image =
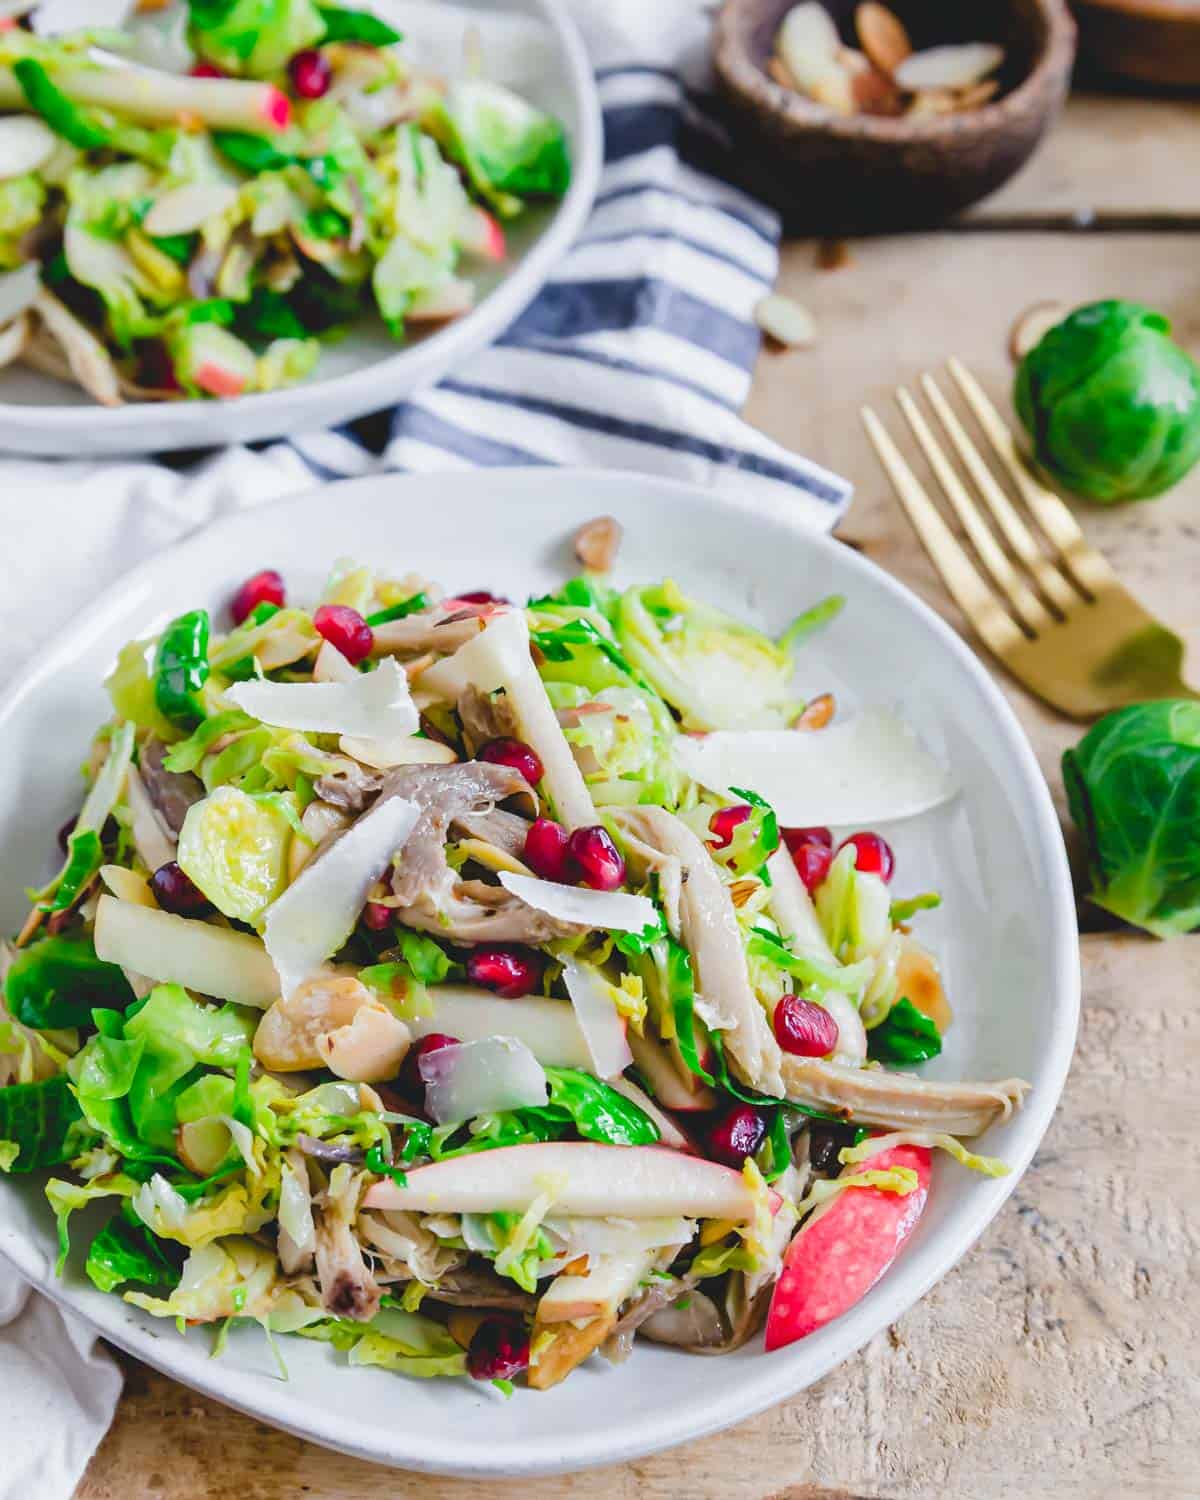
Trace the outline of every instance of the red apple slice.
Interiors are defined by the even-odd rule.
[[[892,1167],[908,1167],[917,1172],[918,1187],[906,1197],[877,1188],[845,1188],[818,1211],[793,1238],[785,1254],[783,1269],[773,1293],[766,1326],[766,1349],[775,1349],[809,1335],[854,1306],[886,1271],[911,1233],[926,1204],[931,1172],[931,1149],[900,1144],[844,1171],[843,1176]]]
[[[553,1191],[555,1212],[584,1216],[641,1218],[673,1215],[747,1222],[755,1215],[755,1199],[740,1172],[662,1146],[625,1147],[583,1142],[557,1142],[503,1148],[431,1164],[409,1172],[406,1187],[385,1179],[369,1189],[363,1201],[367,1208],[455,1213],[524,1212],[541,1193]],[[771,1207],[774,1213],[781,1200],[772,1192]]]

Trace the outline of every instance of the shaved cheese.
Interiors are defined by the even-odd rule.
[[[312,675],[314,682],[355,682],[360,675],[354,665],[327,639],[320,648],[314,662]]]
[[[438,1124],[456,1123],[481,1115],[547,1104],[549,1094],[546,1073],[527,1045],[511,1037],[492,1037],[438,1048],[419,1059],[419,1070],[426,1087],[427,1109]]]
[[[657,923],[657,909],[648,898],[623,892],[606,892],[583,887],[572,887],[530,876],[516,875],[502,870],[498,876],[502,885],[526,904],[557,919],[597,929],[637,932]]]
[[[709,789],[732,794],[731,787],[749,787],[768,801],[784,826],[867,824],[913,817],[952,798],[957,789],[948,772],[922,747],[913,730],[889,709],[875,706],[845,723],[815,732],[781,731],[715,732],[702,737],[680,736],[673,747],[676,764],[691,778]]]
[[[433,665],[420,675],[420,688],[454,705],[469,685],[484,695],[504,691],[506,706],[516,718],[520,737],[535,751],[543,766],[542,786],[559,820],[571,829],[595,825],[599,820],[590,794],[531,657],[528,624],[522,611],[504,610],[492,615],[483,631],[448,658]]]
[[[305,866],[290,887],[267,910],[263,929],[265,944],[282,982],[284,995],[289,994],[348,940],[373,884],[381,877],[417,822],[420,813],[416,804],[401,798],[390,798],[379,803],[338,838],[321,856]]]
[[[302,731],[354,736],[375,740],[388,740],[416,732],[419,718],[411,697],[405,673],[393,658],[385,659],[372,673],[355,673],[355,680],[302,683],[278,683],[259,679],[231,685],[224,697],[262,723]]]
[[[602,976],[592,969],[565,959],[563,978],[590,1055],[593,1071],[602,1079],[614,1078],[634,1061],[626,1037],[625,1023]]]

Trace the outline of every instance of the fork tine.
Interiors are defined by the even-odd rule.
[[[1036,633],[1054,623],[1049,613],[1017,573],[985,523],[977,507],[941,449],[907,389],[900,387],[896,394],[898,404],[950,503],[986,568],[1027,626]]]
[[[922,387],[944,429],[987,504],[1010,546],[1032,575],[1046,597],[1065,614],[1082,600],[1045,555],[986,465],[931,376],[926,374],[921,377]]]
[[[869,406],[861,407],[861,417],[870,440],[915,530],[951,595],[983,639],[997,655],[1003,656],[1026,638],[1004,610],[949,529],[936,507],[898,450],[878,417]]]
[[[1092,594],[1114,582],[1115,574],[1103,556],[1089,545],[1069,509],[1058,496],[1037,481],[1020,455],[1011,431],[970,371],[956,357],[947,361],[950,372],[988,439],[998,459],[1008,473],[1043,531],[1061,555],[1076,580]]]

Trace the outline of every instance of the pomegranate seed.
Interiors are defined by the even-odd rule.
[[[571,865],[585,885],[597,890],[610,891],[619,888],[624,882],[626,875],[625,862],[604,826],[596,825],[575,830],[569,837],[568,850]]]
[[[554,820],[539,817],[531,826],[527,835],[523,853],[524,861],[539,877],[561,883],[570,883],[569,837],[565,828]]]
[[[332,79],[332,69],[327,59],[316,49],[306,49],[294,54],[288,65],[288,72],[293,89],[298,96],[305,99],[317,99],[323,97],[328,90]]]
[[[757,1151],[766,1134],[766,1124],[761,1114],[751,1106],[739,1103],[719,1117],[708,1132],[708,1147],[710,1156],[724,1165],[740,1169],[746,1159]]]
[[[455,598],[462,603],[475,604],[507,604],[511,602],[506,597],[497,595],[487,590],[475,590],[456,594]]]
[[[231,613],[235,624],[240,625],[260,603],[269,603],[280,607],[284,606],[286,595],[284,582],[279,572],[273,569],[264,569],[248,578],[236,592],[231,605]]]
[[[362,915],[363,924],[370,930],[378,932],[389,930],[395,918],[395,913],[392,908],[377,902],[369,902],[365,905]]]
[[[320,635],[329,642],[352,664],[357,664],[369,655],[373,644],[373,633],[363,617],[355,610],[345,605],[322,605],[313,614],[313,624]]]
[[[806,1057],[824,1057],[836,1048],[839,1037],[839,1029],[832,1015],[821,1006],[794,994],[784,994],[775,1008],[773,1020],[774,1034],[779,1045],[785,1052]]]
[[[189,71],[190,75],[197,78],[221,78],[227,76],[222,69],[215,64],[206,60],[200,60],[193,64]]]
[[[833,839],[831,831],[826,827],[813,827],[809,828],[781,828],[781,837],[788,849],[793,852],[803,844],[815,844],[830,850],[833,848]]]
[[[861,832],[850,835],[839,847],[839,851],[849,845],[856,849],[856,869],[861,873],[877,874],[886,882],[890,880],[894,872],[895,862],[894,854],[889,844],[877,834],[869,832]]]
[[[449,1035],[440,1033],[428,1033],[413,1044],[404,1058],[398,1078],[402,1086],[406,1091],[419,1097],[423,1095],[424,1081],[420,1069],[420,1063],[423,1058],[445,1047],[459,1045],[459,1039]]]
[[[731,842],[736,828],[748,820],[753,810],[749,804],[738,804],[733,806],[721,809],[714,813],[709,823],[710,830],[714,836],[709,842],[719,849],[727,848]]]
[[[499,738],[486,742],[477,753],[477,759],[517,770],[532,787],[540,781],[544,773],[542,762],[534,750],[523,741],[513,738]]]
[[[800,845],[791,851],[793,863],[810,896],[827,876],[833,860],[832,850],[818,843],[806,843]]]
[[[176,862],[171,861],[158,868],[150,879],[151,890],[160,908],[171,913],[184,916],[195,916],[207,910],[210,904],[208,900]]]
[[[528,1368],[530,1355],[529,1335],[523,1326],[511,1319],[491,1318],[481,1323],[470,1342],[467,1358],[468,1373],[476,1380],[510,1379]]]
[[[469,981],[491,990],[503,998],[515,999],[526,995],[537,989],[541,982],[543,963],[541,956],[532,950],[506,945],[476,948],[466,960],[466,973]]]

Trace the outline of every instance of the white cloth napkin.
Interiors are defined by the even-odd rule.
[[[751,430],[739,417],[759,345],[752,309],[776,277],[778,225],[771,212],[719,178],[724,144],[705,107],[708,14],[695,0],[571,0],[597,71],[606,130],[606,162],[593,218],[542,294],[502,339],[434,388],[395,409],[333,431],[294,434],[266,445],[226,450],[188,463],[0,460],[0,500],[5,512],[5,546],[0,551],[0,682],[6,681],[44,637],[52,619],[65,619],[135,563],[221,515],[332,479],[388,468],[414,470],[511,463],[609,465],[690,479],[714,488],[786,490],[814,528],[831,528],[849,499],[848,485]],[[83,1323],[30,1292],[10,1274],[0,1298],[0,1500],[68,1500],[114,1414],[121,1375]],[[458,48],[463,25],[451,6],[438,6],[439,46]],[[529,69],[535,56],[518,36],[507,38],[506,67]],[[378,0],[378,10],[403,10],[402,30],[419,37],[418,14],[407,0]],[[506,51],[503,24],[494,44]]]

